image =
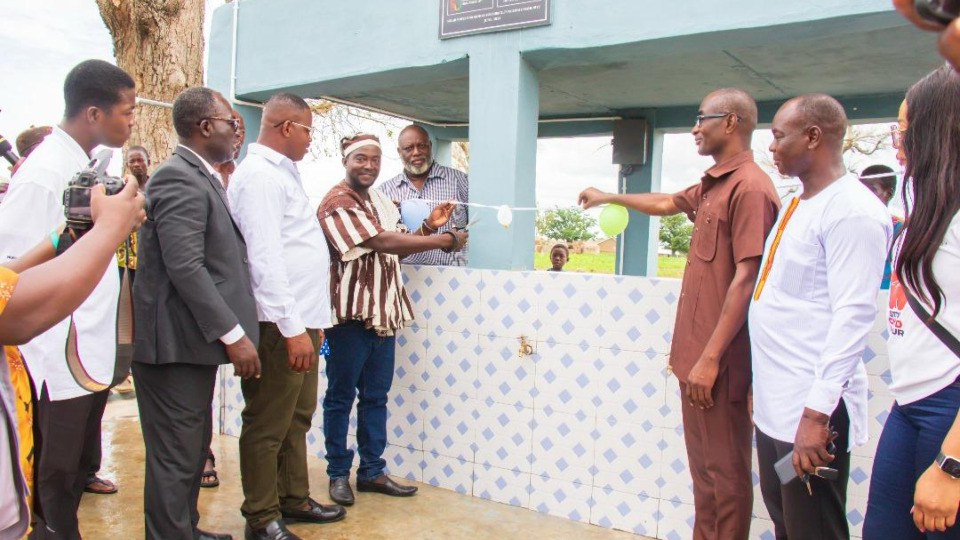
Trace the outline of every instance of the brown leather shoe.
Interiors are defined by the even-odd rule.
[[[389,476],[383,475],[373,480],[367,481],[357,481],[357,490],[361,492],[371,492],[383,494],[396,497],[406,497],[413,496],[419,489],[414,486],[404,486],[393,481]]]
[[[355,500],[354,494],[350,486],[348,477],[330,479],[329,494],[331,499],[338,504],[345,506],[350,506],[354,504]]]
[[[336,505],[323,505],[312,499],[308,499],[309,508],[305,510],[296,509],[286,510],[281,508],[281,514],[285,523],[299,522],[322,523],[329,523],[341,520],[345,517],[346,511],[342,506]]]
[[[232,535],[228,534],[215,533],[198,529],[197,530],[199,540],[233,540]]]
[[[302,540],[302,538],[289,531],[286,527],[282,519],[277,519],[270,522],[262,528],[255,529],[251,527],[249,523],[246,524],[244,536],[245,540]]]

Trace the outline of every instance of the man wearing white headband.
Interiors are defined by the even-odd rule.
[[[386,419],[387,396],[394,374],[395,332],[413,320],[412,307],[404,291],[399,258],[433,249],[451,252],[460,250],[467,240],[467,232],[457,230],[437,231],[448,222],[455,206],[451,202],[438,205],[414,232],[400,224],[400,214],[395,204],[380,191],[371,189],[380,172],[381,148],[377,136],[361,134],[341,141],[346,178],[326,194],[318,209],[318,218],[329,245],[331,257],[331,298],[335,324],[326,333],[330,350],[326,367],[328,383],[323,403],[323,424],[331,499],[342,505],[353,505],[355,498],[348,481],[354,453],[347,445],[349,417],[354,402],[359,396],[357,438],[360,463],[357,473],[357,489],[362,492],[375,492],[393,496],[412,496],[418,488],[398,484],[386,475],[383,453],[387,442]]]

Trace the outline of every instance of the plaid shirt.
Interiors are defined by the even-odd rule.
[[[405,172],[383,183],[378,189],[389,198],[396,201],[402,201],[410,199],[424,199],[436,201],[456,200],[463,202],[468,202],[468,175],[458,170],[443,166],[434,162],[429,169],[421,190],[417,190],[407,177]],[[446,253],[439,249],[435,249],[411,255],[401,260],[406,264],[442,266],[464,266],[466,252],[454,253]],[[454,210],[449,222],[439,229],[438,234],[455,226],[463,229],[468,223],[467,207],[458,204]]]

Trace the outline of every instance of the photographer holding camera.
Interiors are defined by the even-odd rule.
[[[72,320],[62,321],[20,348],[29,369],[38,395],[34,420],[36,437],[36,482],[34,497],[37,524],[30,538],[80,538],[76,514],[99,433],[99,426],[108,395],[107,390],[92,392],[80,385],[67,365],[67,343],[72,324],[76,331],[73,351],[88,375],[97,381],[109,381],[113,376],[115,359],[117,310],[120,287],[116,270],[107,265],[96,288],[73,314]],[[20,167],[0,210],[0,261],[19,257],[48,236],[54,246],[60,242],[56,229],[64,220],[63,194],[72,178],[89,164],[92,150],[98,146],[121,147],[129,137],[134,120],[135,84],[128,74],[114,65],[98,60],[89,60],[79,64],[68,73],[64,84],[65,118]],[[60,279],[70,281],[74,277],[66,272]]]
[[[20,258],[0,264],[0,344],[10,366],[9,379],[5,370],[0,369],[0,455],[4,464],[0,469],[0,507],[5,518],[0,524],[0,539],[20,539],[27,529],[30,514],[29,496],[33,491],[33,432],[29,376],[23,368],[23,360],[17,347],[50,328],[73,312],[96,287],[109,264],[112,247],[132,229],[136,229],[145,218],[143,197],[132,184],[117,196],[106,198],[103,188],[95,188],[91,194],[91,217],[97,223],[74,247],[55,259],[56,251],[51,240],[46,238]],[[70,280],[61,279],[68,272],[71,276]],[[49,302],[50,297],[57,298],[57,302]]]

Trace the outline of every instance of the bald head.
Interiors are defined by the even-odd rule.
[[[757,126],[758,110],[755,100],[748,93],[741,89],[737,88],[722,88],[707,95],[703,102],[705,104],[709,103],[711,109],[715,109],[736,114],[740,118],[739,123],[740,128],[748,133],[753,131]]]
[[[802,124],[802,128],[818,127],[823,134],[825,143],[841,148],[846,134],[847,124],[847,118],[843,107],[834,97],[821,93],[799,95],[784,104],[783,109],[792,108],[793,117],[798,123]]]
[[[415,134],[429,139],[429,135],[425,128],[415,124],[411,124],[400,131],[399,138],[402,139],[406,135],[411,135]]]
[[[273,95],[264,105],[259,135],[257,142],[274,150],[286,156],[295,162],[300,161],[308,151],[312,141],[312,113],[308,104],[299,96],[284,91]]]
[[[261,125],[266,126],[272,126],[277,123],[310,113],[310,107],[302,98],[294,94],[286,92],[282,92],[272,95],[264,106]]]

